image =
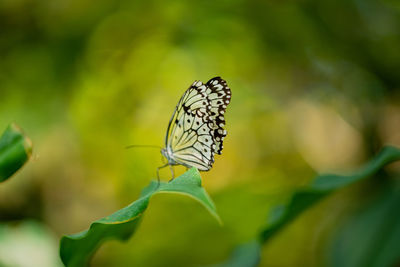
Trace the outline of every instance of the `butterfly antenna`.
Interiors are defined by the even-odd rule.
[[[126,149],[138,147],[141,148],[155,148],[162,149],[162,147],[153,145],[130,145],[125,147]]]

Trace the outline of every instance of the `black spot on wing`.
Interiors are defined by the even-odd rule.
[[[206,84],[208,88],[209,101],[211,106],[210,112],[210,116],[213,123],[213,135],[215,143],[215,153],[221,154],[223,147],[223,140],[227,133],[224,128],[226,123],[224,116],[227,106],[230,102],[231,98],[231,91],[227,84],[225,80],[220,77],[216,77],[209,80]]]

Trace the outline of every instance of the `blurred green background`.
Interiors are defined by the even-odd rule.
[[[206,81],[216,75],[224,78],[232,90],[232,101],[226,113],[228,135],[225,140],[223,155],[217,156],[213,170],[203,174],[204,186],[210,194],[224,223],[222,227],[197,203],[182,196],[158,195],[154,197],[138,231],[127,243],[112,241],[102,246],[92,261],[92,266],[195,266],[223,261],[237,244],[252,239],[264,224],[270,208],[288,198],[293,191],[309,182],[316,173],[327,172],[343,173],[355,169],[377,152],[385,144],[400,145],[400,1],[390,0],[208,1],[184,1],[36,0],[0,0],[0,127],[2,132],[11,121],[17,122],[31,138],[34,145],[33,158],[15,177],[0,185],[0,266],[61,266],[57,254],[59,237],[86,229],[93,220],[106,216],[135,200],[142,188],[155,178],[156,167],[162,165],[160,152],[153,149],[124,149],[129,144],[163,145],[167,125],[178,99],[194,80]],[[373,198],[379,181],[367,181],[338,192],[304,214],[263,249],[261,266],[323,266],[332,263],[329,249],[339,225],[361,206]],[[399,165],[393,165],[384,171],[395,180],[400,170]],[[163,181],[170,178],[169,169],[161,171]],[[28,263],[20,262],[22,255],[33,255]],[[185,170],[177,167],[178,174]]]

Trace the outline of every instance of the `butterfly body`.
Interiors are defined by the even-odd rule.
[[[182,165],[188,167],[195,167],[201,171],[208,171],[212,166],[214,162],[214,154],[221,154],[223,146],[223,140],[226,135],[224,114],[227,106],[230,102],[231,92],[225,81],[219,77],[215,77],[204,84],[200,81],[195,81],[185,92],[179,101],[169,122],[165,139],[165,147],[161,151],[162,155],[167,158],[168,162],[165,166],[170,165]]]
[[[162,155],[166,158],[167,158],[168,162],[168,165],[178,165],[178,163],[174,160],[172,150],[171,152],[171,148],[163,148],[161,151]]]

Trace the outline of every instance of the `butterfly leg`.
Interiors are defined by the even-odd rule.
[[[169,165],[168,163],[164,165],[157,168],[157,176],[158,184],[159,186],[160,182],[159,170]]]
[[[173,166],[171,165],[170,164],[170,169],[172,176],[172,177],[169,181],[169,182],[173,181],[175,177],[174,172]]]
[[[166,160],[165,155],[164,157],[161,153],[161,161],[164,165],[166,162]]]

